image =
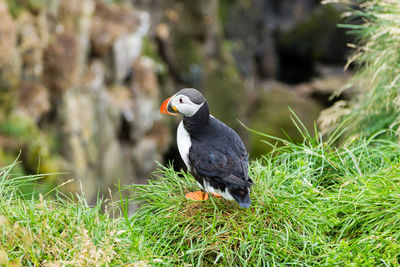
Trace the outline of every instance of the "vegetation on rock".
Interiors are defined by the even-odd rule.
[[[354,65],[357,70],[352,82],[345,89],[352,88],[352,99],[347,103],[342,102],[323,112],[320,119],[322,128],[326,132],[331,131],[344,121],[348,121],[348,135],[353,136],[363,135],[370,136],[380,130],[390,128],[397,132],[398,137],[400,132],[400,77],[398,65],[400,58],[397,45],[400,41],[400,36],[399,32],[400,22],[398,15],[400,11],[400,1],[383,0],[381,1],[362,1],[361,10],[357,8],[347,14],[350,19],[361,18],[364,22],[360,25],[340,25],[349,29],[350,33],[355,34],[359,41],[354,46],[354,54],[350,57],[347,65]]]

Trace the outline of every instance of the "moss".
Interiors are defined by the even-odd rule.
[[[11,113],[6,119],[0,122],[0,135],[6,137],[8,141],[8,151],[0,151],[0,163],[4,165],[12,163],[20,152],[22,162],[21,166],[29,173],[53,173],[61,171],[61,161],[57,154],[57,151],[51,150],[56,139],[52,134],[38,128],[34,121],[29,117],[15,113]],[[48,176],[53,179],[58,178],[55,176]],[[14,144],[10,144],[11,141]]]
[[[26,117],[19,116],[13,113],[10,117],[5,120],[0,122],[0,133],[3,134],[11,136],[21,137],[27,134],[29,135],[32,130],[33,127],[35,127],[30,120],[25,118]]]
[[[6,0],[9,10],[10,14],[15,18],[18,18],[22,11],[24,10],[28,10],[33,13],[38,13],[41,9],[45,8],[48,0]],[[49,1],[53,1],[55,0],[51,0]]]
[[[17,18],[21,12],[23,8],[20,4],[19,1],[13,0],[6,0],[10,14],[15,18]]]

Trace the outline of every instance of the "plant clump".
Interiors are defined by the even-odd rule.
[[[352,81],[344,90],[352,88],[353,98],[347,103],[334,106],[332,112],[327,111],[322,113],[319,119],[324,132],[329,133],[344,121],[348,123],[348,131],[347,136],[356,136],[360,135],[370,136],[383,129],[389,128],[395,130],[398,139],[400,135],[400,93],[398,89],[400,85],[400,75],[398,65],[400,58],[398,51],[398,44],[400,40],[400,20],[398,15],[400,11],[400,2],[389,0],[375,1],[370,0],[366,1],[351,1],[351,3],[356,4],[356,8],[346,14],[349,20],[357,19],[363,22],[359,24],[339,25],[350,30],[348,32],[357,36],[358,43],[351,45],[355,50],[348,60],[347,67],[351,65],[355,67],[356,73]],[[327,119],[332,123],[326,123]]]

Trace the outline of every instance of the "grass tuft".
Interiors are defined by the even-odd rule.
[[[28,176],[13,178],[8,175],[16,163],[6,167],[2,168],[0,172],[0,266],[44,266],[48,265],[75,266],[103,266],[119,264],[133,261],[134,255],[131,250],[131,238],[126,232],[124,222],[120,219],[113,219],[110,213],[101,209],[102,205],[107,203],[100,201],[94,206],[89,206],[83,197],[79,195],[68,197],[58,194],[55,200],[41,195],[37,198],[26,199],[18,189],[29,183],[33,184],[42,176]]]
[[[185,198],[185,193],[198,189],[193,177],[184,171],[176,172],[171,165],[161,167],[147,185],[133,185],[120,188],[131,191],[130,198],[119,201],[99,201],[95,206],[89,206],[83,196],[64,196],[58,193],[54,199],[41,195],[28,199],[17,190],[25,183],[33,183],[41,177],[37,176],[11,178],[9,174],[13,165],[0,170],[0,265],[44,266],[48,265],[93,266],[110,266],[126,264],[165,266],[257,266],[296,265],[355,266],[400,265],[400,148],[398,143],[373,137],[367,139],[349,140],[340,147],[333,147],[334,137],[328,143],[322,140],[319,133],[312,135],[299,126],[305,139],[300,144],[264,135],[268,144],[274,146],[274,151],[251,163],[249,169],[250,175],[255,183],[251,191],[252,205],[249,209],[242,209],[234,202],[212,197],[208,201],[195,202]],[[132,202],[141,204],[138,211],[131,216],[128,212],[128,207]],[[282,146],[276,147],[275,142],[282,142]]]
[[[146,253],[157,254],[165,263],[177,265],[191,264],[195,266],[204,266],[215,264],[223,266],[259,266],[299,264],[303,265],[362,264],[400,264],[399,235],[400,231],[400,199],[396,189],[400,187],[399,173],[399,144],[386,140],[366,139],[349,141],[343,147],[335,148],[321,140],[318,134],[314,138],[300,126],[305,140],[299,145],[275,137],[273,141],[283,142],[284,146],[278,148],[258,161],[251,162],[250,175],[255,183],[251,194],[252,204],[251,209],[240,209],[236,203],[211,197],[211,201],[201,202],[193,202],[184,197],[185,193],[198,189],[192,176],[185,172],[175,172],[171,166],[161,167],[156,179],[150,181],[148,185],[133,185],[125,188],[134,192],[132,201],[142,204],[138,212],[132,216],[131,223],[135,228],[135,233],[142,236],[142,246],[147,248]]]
[[[354,136],[362,135],[370,136],[381,130],[390,128],[397,132],[397,138],[400,138],[400,94],[398,89],[400,85],[399,63],[400,59],[399,47],[400,39],[400,1],[388,0],[367,0],[363,1],[355,0],[346,1],[336,0],[354,5],[351,11],[345,14],[350,20],[355,18],[362,22],[358,25],[339,25],[340,27],[347,28],[349,33],[355,35],[358,43],[351,45],[355,50],[348,60],[347,66],[352,65],[356,71],[353,80],[345,89],[353,89],[349,92],[354,95],[348,103],[341,101],[321,114],[319,121],[323,131],[328,133],[337,127],[338,123],[350,118],[347,122],[349,126],[347,136]]]

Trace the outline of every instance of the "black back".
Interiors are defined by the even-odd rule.
[[[244,145],[238,134],[229,127],[214,117],[209,116],[209,112],[206,100],[203,105],[196,114],[191,117],[184,117],[183,123],[185,128],[190,134],[192,144],[189,153],[189,158],[196,175],[199,175],[206,179],[217,187],[226,186],[231,189],[244,189],[250,186],[252,182],[248,175],[248,155]]]

